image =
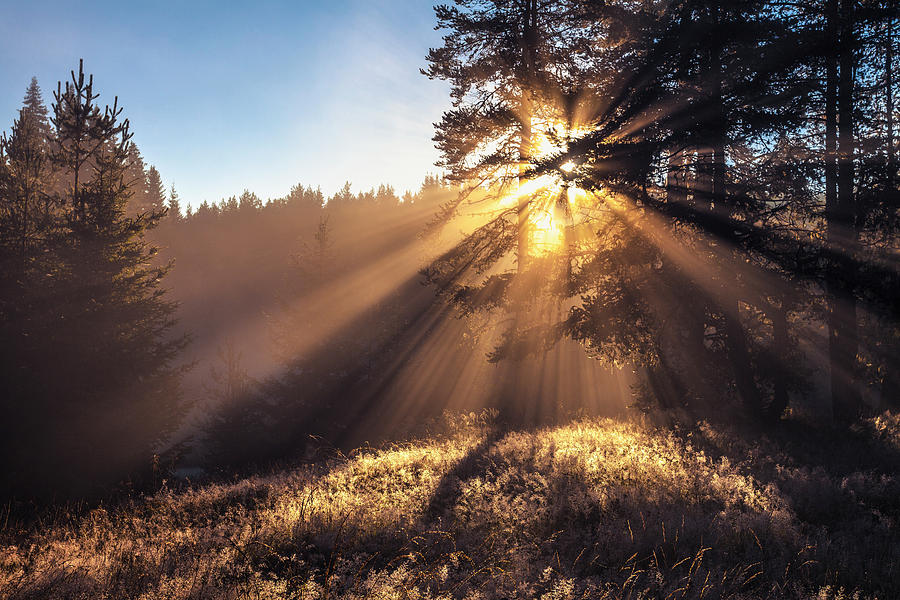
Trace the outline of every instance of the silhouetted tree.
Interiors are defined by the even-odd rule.
[[[9,136],[0,136],[0,152],[6,157],[1,182],[2,187],[1,224],[0,238],[6,258],[16,257],[16,265],[6,263],[4,270],[7,276],[23,276],[28,263],[30,246],[41,243],[39,239],[51,225],[48,221],[52,216],[52,210],[48,203],[48,197],[52,184],[52,169],[49,158],[50,130],[46,107],[43,103],[37,80],[33,77],[21,109]]]
[[[65,187],[52,192],[51,205],[60,207],[59,226],[45,230],[48,238],[41,275],[24,282],[27,293],[26,314],[6,315],[4,326],[18,352],[2,367],[7,393],[4,397],[4,477],[12,493],[58,490],[94,490],[142,467],[149,468],[151,454],[179,422],[184,407],[178,392],[179,370],[172,362],[186,340],[167,335],[174,322],[175,304],[165,299],[160,283],[169,268],[152,264],[156,250],[145,243],[144,232],[161,218],[160,212],[128,217],[125,210],[133,189],[128,170],[132,165],[131,134],[116,102],[102,109],[97,103],[92,78],[86,78],[80,65],[78,73],[54,94],[52,162]]]
[[[861,218],[854,199],[854,132],[859,116],[879,113],[855,104],[854,55],[862,48],[852,41],[852,29],[885,24],[885,9],[869,2],[864,10],[849,1],[830,18],[816,7],[786,7],[762,0],[720,3],[685,2],[579,3],[577,10],[558,12],[570,40],[598,34],[577,58],[581,88],[557,100],[544,93],[545,102],[563,116],[580,112],[576,101],[589,89],[591,109],[580,108],[581,133],[533,162],[532,173],[554,173],[568,160],[569,171],[559,175],[562,190],[570,182],[595,194],[589,208],[596,237],[563,260],[566,283],[531,287],[582,300],[563,322],[547,326],[548,339],[566,333],[617,364],[633,361],[646,367],[647,388],[667,407],[693,405],[699,394],[714,408],[734,390],[749,414],[774,419],[782,415],[801,372],[796,333],[800,322],[818,319],[822,286],[840,286],[840,300],[829,291],[832,330],[843,328],[830,372],[839,379],[857,371],[854,306],[857,297],[896,298],[895,271],[884,259],[892,241],[865,259],[852,232]],[[481,75],[490,72],[482,53],[490,44],[470,45],[462,31],[484,32],[504,19],[479,21],[492,13],[488,3],[461,3],[463,9],[438,8],[439,24],[452,29],[442,50],[432,51],[430,75],[440,74],[454,82],[455,120],[438,123],[438,147],[460,165],[496,166],[510,161],[486,142],[477,113],[464,114],[463,107],[488,108],[504,88]],[[511,280],[493,273],[474,286],[447,284],[471,272],[488,273],[510,246],[508,230],[491,220],[425,271],[464,308],[495,306]],[[548,343],[526,331],[506,338],[494,357],[513,356],[523,349],[540,350]],[[852,399],[853,384],[833,384],[836,417],[852,421],[839,396]],[[820,106],[826,113],[824,150],[812,144],[821,130]],[[831,233],[824,249],[817,228],[827,223]],[[820,91],[815,78],[826,62],[828,74]],[[483,165],[472,158],[487,146]],[[888,62],[887,52],[879,54],[878,70]],[[853,24],[854,10],[867,15]],[[541,80],[535,89],[553,89]]]
[[[167,206],[166,198],[167,196],[166,191],[159,172],[156,167],[151,165],[146,172],[147,192],[144,210],[153,213],[165,212]]]
[[[218,364],[210,367],[209,382],[205,387],[207,392],[206,421],[204,425],[206,458],[207,462],[218,467],[232,467],[266,454],[271,448],[272,440],[267,438],[267,431],[271,429],[266,420],[269,415],[268,406],[260,392],[258,383],[248,373],[242,362],[242,355],[235,347],[233,341],[229,340],[217,351]]]
[[[572,124],[572,100],[579,88],[581,71],[579,67],[594,31],[590,21],[579,20],[578,3],[538,0],[520,0],[509,2],[462,0],[452,5],[436,5],[437,29],[446,31],[442,47],[430,50],[427,59],[430,65],[421,72],[433,79],[450,81],[453,105],[436,125],[435,143],[442,156],[439,165],[447,168],[449,180],[474,185],[493,184],[505,188],[513,181],[524,183],[532,166],[535,126],[546,133],[560,122]],[[503,220],[515,218],[516,225],[492,228],[497,236],[495,244],[517,249],[519,271],[523,270],[528,261],[532,197],[523,193],[514,208],[497,217]],[[457,201],[446,205],[442,218],[448,218],[468,196],[462,193]],[[554,131],[552,135],[565,135],[569,132]]]
[[[176,191],[175,187],[173,182],[168,196],[167,217],[174,222],[178,222],[184,219],[186,217],[182,212],[180,198]]]

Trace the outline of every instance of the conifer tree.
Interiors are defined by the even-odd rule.
[[[32,77],[23,102],[23,108],[26,112],[35,117],[40,136],[46,141],[50,141],[51,133],[48,114],[48,110],[44,102],[42,93],[36,77]]]
[[[147,211],[150,190],[148,182],[148,175],[146,165],[142,156],[136,144],[132,142],[129,147],[127,159],[126,176],[126,181],[132,193],[129,199],[127,210],[129,216],[135,216]]]
[[[156,167],[151,165],[147,170],[146,174],[147,188],[146,210],[151,213],[158,213],[166,211],[166,191],[159,172]]]
[[[565,111],[566,99],[574,97],[581,83],[579,64],[594,32],[590,22],[579,19],[578,2],[537,0],[517,0],[510,2],[490,0],[458,0],[452,5],[435,6],[439,30],[445,30],[442,47],[430,50],[427,59],[430,65],[421,72],[433,79],[450,81],[453,105],[436,125],[435,142],[442,155],[440,166],[446,167],[450,181],[474,185],[493,184],[503,187],[515,181],[523,184],[533,166],[533,129],[572,116]],[[492,228],[496,245],[517,251],[519,272],[527,265],[529,253],[531,198],[522,194],[515,209],[501,215]],[[468,195],[462,193],[457,202],[447,206],[441,218],[448,218]],[[505,222],[514,216],[515,224]]]
[[[0,430],[0,456],[6,469],[0,469],[10,483],[17,479],[30,456],[29,447],[21,444],[23,431],[34,431],[29,425],[43,416],[39,403],[42,396],[32,387],[43,383],[36,367],[46,356],[53,330],[53,293],[59,272],[58,262],[52,253],[54,241],[62,226],[57,204],[52,201],[54,176],[49,150],[49,130],[47,115],[36,80],[32,79],[22,108],[9,136],[0,137],[0,340],[0,386],[4,391],[0,401],[4,416]]]
[[[5,399],[8,416],[2,437],[15,450],[3,456],[9,462],[5,471],[15,489],[37,491],[57,477],[56,484],[64,489],[93,490],[148,464],[156,445],[178,424],[183,408],[178,392],[179,371],[172,362],[186,340],[167,334],[174,321],[175,305],[165,298],[161,283],[169,267],[155,264],[156,250],[144,241],[144,232],[159,221],[161,214],[127,217],[126,208],[135,186],[128,175],[132,155],[131,132],[116,99],[111,106],[99,107],[93,83],[80,66],[77,74],[54,94],[52,160],[65,187],[52,194],[54,203],[61,207],[61,225],[49,235],[47,277],[29,282],[29,294],[36,298],[34,313],[23,321],[34,323],[23,343],[24,347],[5,368],[4,378],[14,383]]]
[[[47,220],[50,216],[47,200],[52,173],[49,158],[50,128],[45,105],[36,79],[32,78],[21,109],[9,136],[0,136],[0,149],[7,159],[4,171],[0,222],[0,242],[4,247],[4,256],[16,258],[15,270],[21,277],[28,263],[30,247],[37,243],[42,230],[49,226]],[[5,265],[7,273],[12,265]]]
[[[688,238],[712,240],[715,245],[706,262],[739,266],[718,272],[694,269],[691,284],[701,283],[692,306],[701,307],[700,318],[716,324],[716,336],[730,362],[737,390],[749,408],[777,419],[787,402],[786,379],[792,334],[788,330],[788,314],[800,301],[814,305],[823,295],[808,290],[825,291],[832,403],[837,421],[850,424],[860,413],[858,305],[868,295],[868,304],[896,302],[897,274],[884,253],[896,242],[895,220],[879,208],[876,220],[865,216],[861,194],[878,206],[888,169],[862,186],[862,131],[868,130],[879,111],[865,105],[860,92],[867,77],[890,82],[875,75],[889,59],[874,52],[872,31],[886,30],[895,6],[830,0],[818,5],[788,11],[769,2],[680,2],[651,37],[656,48],[649,55],[659,76],[649,82],[663,93],[664,111],[652,111],[653,105],[644,105],[646,127],[630,127],[626,135],[589,135],[572,156],[590,168],[579,183],[586,188],[616,190],[652,209],[670,225],[689,225]],[[629,179],[614,159],[638,139],[651,141],[650,159]],[[758,348],[752,314],[762,314],[773,339],[769,348]],[[669,183],[666,196],[652,192],[662,164],[668,169]],[[869,259],[861,254],[861,237],[869,236]],[[822,148],[811,143],[824,133]],[[690,356],[705,354],[696,345]],[[893,101],[885,89],[885,105]],[[617,168],[603,168],[606,160]],[[868,220],[870,231],[860,228]]]
[[[207,418],[204,427],[206,460],[219,467],[234,467],[259,453],[270,443],[265,426],[268,406],[259,390],[260,384],[249,375],[243,363],[242,354],[236,350],[233,341],[229,340],[217,349],[218,364],[210,367],[209,382],[204,385],[208,396]]]
[[[180,198],[176,191],[174,183],[173,183],[170,189],[168,200],[168,206],[167,217],[174,222],[180,222],[186,217],[182,212]]]
[[[551,78],[535,80],[543,102],[565,117],[579,110],[590,132],[568,144],[568,152],[537,161],[536,171],[554,169],[565,159],[577,166],[567,178],[583,189],[598,192],[597,208],[604,210],[603,231],[592,249],[583,251],[570,281],[558,289],[584,301],[563,325],[549,328],[557,334],[565,332],[618,363],[633,358],[667,369],[663,354],[727,359],[731,382],[749,412],[777,419],[786,404],[785,379],[777,369],[765,374],[756,369],[761,351],[748,330],[748,312],[770,314],[778,340],[765,349],[784,357],[790,342],[784,326],[789,302],[779,295],[791,285],[776,285],[768,294],[747,284],[747,272],[784,282],[786,270],[809,258],[809,248],[794,249],[770,233],[786,225],[787,214],[809,200],[807,170],[791,162],[797,144],[790,134],[805,124],[804,114],[809,104],[809,79],[797,76],[810,50],[794,12],[774,10],[765,0],[717,3],[704,2],[578,3],[579,10],[558,12],[554,24],[574,39],[591,39],[582,56],[572,56],[579,77],[567,77],[564,63]],[[444,21],[454,28],[443,49],[433,54],[454,86],[456,107],[488,107],[496,96],[504,98],[499,82],[479,77],[490,72],[480,61],[488,43],[467,45],[463,32],[480,22],[481,33],[504,19],[479,21],[488,3],[459,3],[482,12],[445,9]],[[439,148],[457,164],[490,167],[510,161],[509,146],[484,144],[491,138],[471,124],[482,122],[458,108],[455,120],[437,124]],[[510,246],[508,232],[485,226],[435,265],[436,282],[468,265],[483,270]],[[624,196],[632,206],[630,231],[616,231],[615,220],[623,217],[599,200],[608,194]],[[455,287],[454,298],[492,304],[488,288],[499,280],[488,278],[480,288]],[[682,314],[686,336],[666,334],[660,314],[672,308]],[[672,256],[679,246],[707,267],[689,272]],[[584,97],[586,87],[595,107],[568,107],[566,99]],[[694,301],[687,309],[674,299],[686,288],[694,290]],[[471,158],[484,146],[493,150],[481,163]],[[784,202],[784,189],[796,191],[797,205]],[[497,355],[512,355],[516,339],[512,339]],[[726,392],[720,387],[707,396],[719,402]],[[674,389],[672,394],[685,402],[690,390]],[[548,89],[562,90],[555,102]],[[581,89],[565,85],[577,78]],[[657,378],[657,388],[673,386]],[[647,208],[656,214],[644,219]]]

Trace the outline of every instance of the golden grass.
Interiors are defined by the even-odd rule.
[[[449,434],[274,474],[175,492],[169,489],[111,510],[97,509],[77,519],[19,534],[7,531],[0,549],[0,598],[526,598],[790,598],[891,597],[900,590],[900,543],[894,536],[898,507],[896,474],[869,470],[836,475],[804,464],[773,440],[748,441],[707,427],[682,435],[609,420],[587,420],[545,430],[498,433],[487,419],[469,418]],[[889,451],[897,450],[898,420],[886,415],[870,422],[867,435]]]

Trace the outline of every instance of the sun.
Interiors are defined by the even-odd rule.
[[[574,225],[574,218],[588,198],[587,192],[570,183],[565,176],[572,174],[577,167],[576,162],[568,161],[559,166],[556,172],[542,174],[517,183],[513,190],[501,199],[501,205],[506,206],[518,205],[523,199],[528,201],[528,221],[531,246],[536,254],[557,252],[566,245],[566,235]],[[586,133],[586,128],[571,128],[563,121],[551,121],[532,119],[531,164],[566,152],[567,140]]]

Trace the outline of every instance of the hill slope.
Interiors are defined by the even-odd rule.
[[[459,421],[451,433],[378,451],[366,450],[267,476],[160,493],[109,511],[99,509],[73,520],[23,534],[6,531],[0,553],[0,596],[11,598],[713,598],[788,597],[900,597],[900,539],[895,535],[900,506],[896,453],[900,447],[898,419],[888,416],[872,420],[861,430],[824,445],[809,434],[802,444],[769,439],[748,443],[707,426],[679,435],[611,421],[583,421],[548,430],[501,432],[474,415]]]

